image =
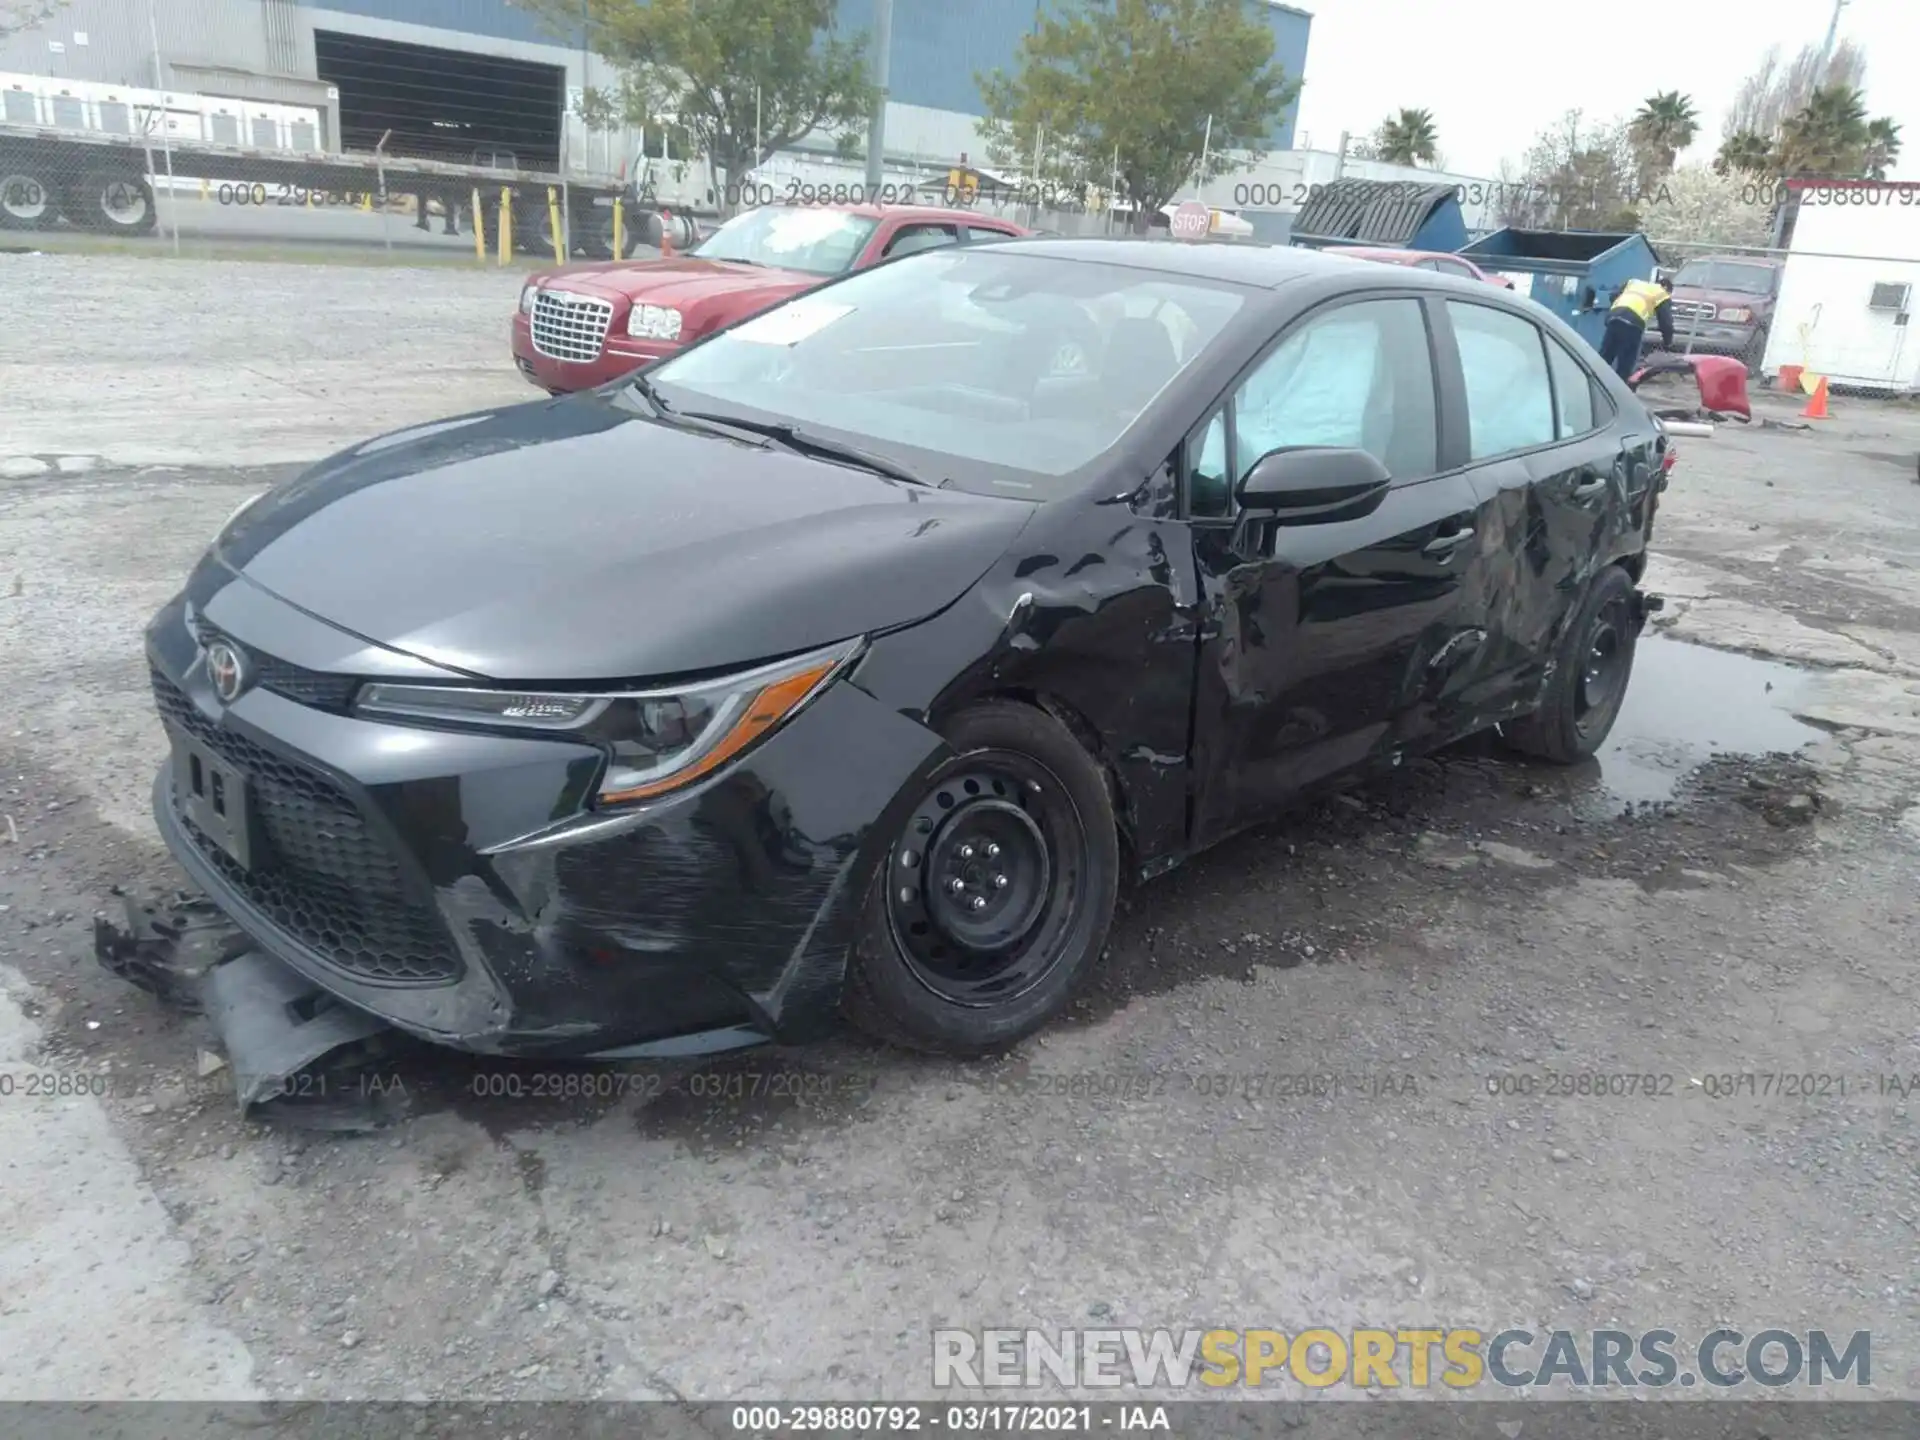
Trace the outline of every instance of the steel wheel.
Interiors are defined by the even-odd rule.
[[[1575,720],[1584,733],[1596,719],[1604,717],[1609,724],[1625,688],[1630,671],[1630,649],[1626,642],[1628,629],[1633,622],[1629,600],[1622,596],[1612,596],[1598,611],[1590,625],[1575,706]]]
[[[942,998],[959,1005],[982,1006],[1007,1002],[1039,984],[1062,959],[1061,942],[1076,918],[1090,859],[1086,828],[1064,784],[1044,766],[1020,753],[988,751],[971,754],[934,784],[910,816],[902,838],[889,855],[886,916],[897,946],[914,979]]]
[[[1504,741],[1522,753],[1563,765],[1589,758],[1603,745],[1616,720],[1629,687],[1635,651],[1643,616],[1635,597],[1634,581],[1622,567],[1614,564],[1596,576],[1588,596],[1565,630],[1537,709],[1500,725]]]

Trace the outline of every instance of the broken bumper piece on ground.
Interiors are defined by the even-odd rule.
[[[128,900],[125,925],[95,919],[95,954],[106,969],[180,1010],[208,1017],[218,1033],[243,1115],[329,1130],[372,1130],[398,1117],[398,1097],[380,1085],[367,1083],[370,1067],[396,1032],[385,1021],[340,1001],[262,951],[208,900],[181,894],[168,902],[140,905]]]

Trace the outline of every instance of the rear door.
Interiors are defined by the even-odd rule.
[[[1286,329],[1190,433],[1184,459],[1185,501],[1208,608],[1196,685],[1194,841],[1199,845],[1264,816],[1298,792],[1449,726],[1462,680],[1470,675],[1484,623],[1477,492],[1466,474],[1440,469],[1448,441],[1431,358],[1432,306],[1416,293],[1374,293],[1321,306]],[[1356,446],[1379,456],[1396,482],[1375,514],[1356,520],[1290,527],[1245,520],[1232,496],[1238,481],[1270,448],[1310,444]]]
[[[1442,386],[1457,389],[1465,415],[1468,470],[1485,506],[1487,646],[1472,704],[1488,723],[1532,707],[1565,627],[1578,607],[1596,569],[1615,554],[1638,492],[1644,490],[1645,469],[1623,446],[1605,390],[1584,360],[1530,317],[1505,307],[1449,298],[1443,306],[1449,343],[1441,347]]]

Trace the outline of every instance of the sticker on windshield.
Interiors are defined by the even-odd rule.
[[[855,306],[823,300],[804,299],[793,302],[746,322],[731,331],[732,337],[752,343],[790,347],[811,336],[854,310]]]

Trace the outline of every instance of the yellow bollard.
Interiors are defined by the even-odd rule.
[[[556,188],[549,186],[547,192],[552,240],[556,264],[564,264],[566,259],[563,246],[563,236]]]
[[[476,185],[471,192],[472,212],[476,258],[479,263],[484,264],[486,259],[486,249],[480,189]]]
[[[203,178],[200,183],[201,199],[204,202],[210,199],[210,182]]]
[[[503,186],[500,193],[500,206],[498,264],[503,267],[510,263],[512,251],[512,212],[511,208],[512,194],[511,188]]]
[[[372,192],[362,192],[360,209],[363,211],[370,212],[372,208]]]
[[[623,212],[623,204],[621,198],[616,195],[613,205],[613,259],[624,259]]]

